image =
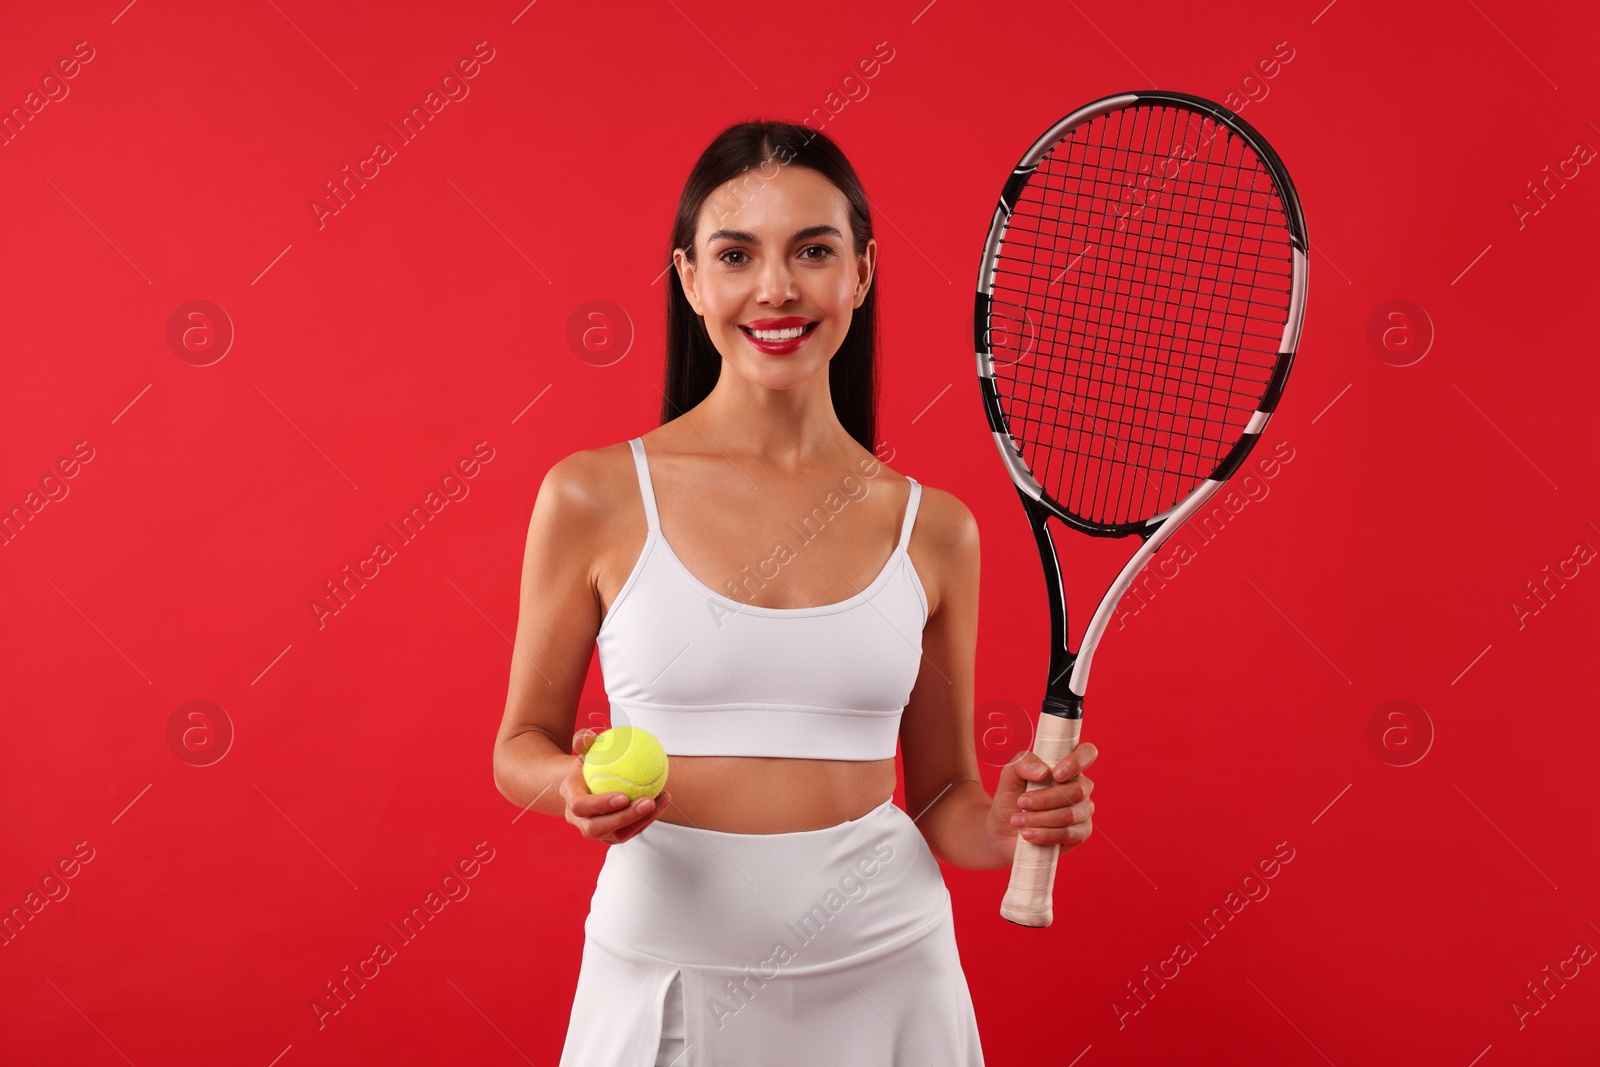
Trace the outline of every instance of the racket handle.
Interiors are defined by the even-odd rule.
[[[1019,832],[1016,838],[1016,848],[1010,881],[1000,909],[1002,917],[1017,924],[1033,927],[1046,927],[1052,923],[1052,888],[1060,848],[1059,844],[1041,845],[1029,841]],[[1045,713],[1040,715],[1033,753],[1050,768],[1077,747],[1082,719]],[[1027,792],[1055,783],[1048,778],[1045,782],[1028,782]]]

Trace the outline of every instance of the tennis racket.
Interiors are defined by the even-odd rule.
[[[1307,238],[1299,201],[1280,158],[1254,129],[1218,103],[1179,93],[1150,91],[1107,96],[1063,117],[1030,147],[1004,185],[984,248],[973,320],[979,384],[993,436],[1032,526],[1044,569],[1053,631],[1047,684],[1032,751],[1051,766],[1078,745],[1085,690],[1095,649],[1124,591],[1163,543],[1235,473],[1260,436],[1282,393],[1298,343],[1307,292]],[[1138,537],[1141,542],[1091,615],[1076,652],[1068,647],[1068,614],[1060,564],[1045,521],[1052,516],[1073,531],[1096,537]],[[1049,926],[1058,845],[1039,846],[1019,835],[1002,917],[1027,927]]]

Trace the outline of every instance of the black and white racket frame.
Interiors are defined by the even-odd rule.
[[[1048,680],[1032,752],[1051,765],[1076,746],[1084,696],[1094,652],[1125,590],[1166,540],[1236,472],[1258,441],[1280,398],[1298,345],[1306,301],[1309,247],[1299,198],[1279,157],[1256,130],[1225,107],[1197,96],[1165,91],[1141,91],[1106,96],[1067,115],[1036,140],[1014,169],[1000,196],[985,245],[975,298],[974,339],[978,376],[986,414],[998,451],[1017,489],[1034,534],[1046,577],[1052,634]],[[1285,211],[1292,260],[1290,297],[1276,364],[1257,408],[1237,442],[1207,478],[1172,508],[1143,521],[1109,525],[1077,515],[1046,493],[1030,472],[1008,428],[996,385],[990,332],[992,288],[1011,213],[1039,163],[1053,147],[1079,125],[1120,109],[1151,105],[1174,106],[1194,111],[1246,141],[1267,167]],[[1143,542],[1112,582],[1086,628],[1077,653],[1069,648],[1067,605],[1058,556],[1045,521],[1052,516],[1076,531],[1099,537],[1139,536]],[[1059,846],[1038,847],[1019,835],[1017,858],[1002,915],[1024,926],[1048,926],[1051,920],[1050,891]],[[1052,756],[1040,747],[1059,749],[1060,755]]]

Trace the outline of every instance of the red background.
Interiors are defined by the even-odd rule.
[[[982,241],[1004,174],[1041,128],[1090,98],[1151,85],[1234,102],[1280,152],[1301,191],[1314,250],[1301,356],[1263,447],[1286,442],[1295,458],[1098,654],[1084,737],[1098,744],[1096,836],[1062,863],[1053,927],[1025,931],[998,918],[1005,873],[944,869],[991,1064],[1590,1064],[1600,1057],[1600,973],[1589,965],[1519,1015],[1512,1004],[1581,943],[1600,950],[1591,670],[1599,580],[1586,565],[1521,620],[1511,603],[1548,566],[1600,548],[1591,408],[1597,382],[1589,315],[1600,176],[1590,163],[1520,220],[1511,203],[1583,144],[1600,148],[1594,8],[1506,4],[1113,4],[817,3],[797,9],[724,2],[371,4],[356,12],[293,0],[243,5],[112,2],[13,8],[0,19],[0,106],[17,107],[81,40],[94,55],[0,152],[7,244],[1,277],[0,508],[59,497],[9,531],[0,555],[7,741],[0,766],[0,911],[61,891],[0,948],[0,1031],[9,1061],[78,1063],[555,1063],[577,974],[583,919],[604,849],[550,818],[517,814],[490,782],[528,514],[543,473],[563,455],[644,433],[659,411],[666,230],[684,178],[704,143],[732,121],[809,115],[884,41],[895,55],[823,128],[853,159],[877,208],[884,343],[882,437],[891,466],[959,496],[980,518],[985,562],[977,699],[1037,708],[1048,632],[1032,538],[987,434],[971,370],[970,301]],[[495,51],[468,88],[321,228],[309,203],[482,40]],[[320,1029],[310,1003],[483,843],[491,857],[432,925]],[[457,499],[322,626],[309,605],[481,442],[493,451]],[[168,319],[191,299],[216,303],[237,333],[224,359],[195,367],[168,344]],[[592,299],[618,304],[635,334],[626,356],[607,365],[568,344],[568,320]],[[168,725],[190,700],[211,701],[235,735],[220,762],[190,766]],[[1210,944],[1191,929],[1283,842],[1294,855]],[[1080,605],[1133,546],[1064,538]],[[1419,313],[1374,347],[1368,323],[1392,299],[1419,305],[1435,337],[1418,363]],[[1183,940],[1197,955],[1141,1006],[1127,987]],[[1393,699],[1416,705],[1398,733],[1369,742],[1369,719]],[[1283,41],[1294,53],[1268,80],[1256,68]],[[81,441],[93,458],[51,479]],[[83,841],[93,858],[50,880]]]

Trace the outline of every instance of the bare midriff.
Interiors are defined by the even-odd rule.
[[[860,817],[893,795],[896,779],[894,759],[858,761],[734,756],[670,756],[666,789],[672,800],[657,818],[675,824],[723,832],[761,834],[820,829]]]

